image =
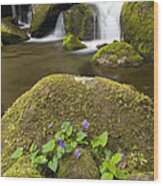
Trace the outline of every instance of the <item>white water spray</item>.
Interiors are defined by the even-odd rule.
[[[30,38],[29,42],[30,41],[35,42],[45,42],[58,41],[63,39],[66,33],[64,26],[64,24],[63,13],[61,12],[58,17],[55,28],[51,33],[51,34],[42,38]]]
[[[16,16],[16,6],[15,5],[11,5],[12,13],[12,18],[15,18]]]

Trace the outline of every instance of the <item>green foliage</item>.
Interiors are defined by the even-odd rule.
[[[57,157],[53,157],[53,158],[50,162],[49,160],[48,167],[55,173],[58,167],[58,158]]]
[[[122,158],[121,160],[121,154],[119,153],[117,153],[110,158],[106,157],[104,161],[100,167],[101,179],[114,179],[112,178],[121,179],[126,179],[127,177],[124,171],[123,170],[119,170],[117,167],[117,164],[121,162]]]
[[[77,134],[77,139],[75,140],[79,143],[81,143],[87,136],[87,134],[85,132],[81,131],[80,130]]]
[[[42,146],[42,153],[47,153],[53,151],[53,150],[55,146],[55,141],[54,140],[50,140],[48,143]]]
[[[84,44],[78,39],[79,38],[70,33],[68,33],[64,39],[63,42],[63,48],[66,50],[70,51],[75,50],[82,49],[86,47],[85,44]]]
[[[22,156],[23,152],[23,147],[20,147],[16,149],[16,152],[15,150],[11,156],[11,159],[17,159]]]
[[[93,148],[100,147],[98,146],[105,147],[106,143],[107,145],[108,137],[108,132],[104,132],[104,133],[100,135],[100,136],[95,139],[94,138],[91,142]]]

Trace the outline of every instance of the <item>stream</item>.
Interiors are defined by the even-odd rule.
[[[153,100],[153,91],[154,87],[153,80],[154,75],[153,64],[146,64],[140,67],[134,68],[122,68],[112,69],[107,67],[103,67],[92,65],[91,60],[93,53],[77,53],[67,52],[62,49],[62,44],[58,41],[53,42],[41,43],[24,43],[16,45],[10,45],[3,47],[2,51],[1,70],[2,68],[1,79],[2,84],[1,107],[1,113],[3,114],[21,94],[30,89],[37,81],[46,76],[52,74],[63,73],[79,75],[86,76],[99,76],[111,79],[117,81],[121,83],[126,83],[131,85],[137,88],[141,92],[150,96]]]

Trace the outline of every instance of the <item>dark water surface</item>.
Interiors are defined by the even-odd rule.
[[[2,52],[2,63],[1,67],[2,71],[2,89],[1,87],[2,95],[1,101],[2,107],[2,115],[6,109],[10,107],[15,100],[23,93],[28,90],[41,78],[50,74],[63,73],[92,76],[99,76],[109,78],[122,83],[126,83],[132,85],[142,92],[148,95],[153,99],[154,78],[153,80],[154,73],[152,64],[147,64],[137,68],[122,68],[116,69],[104,68],[91,65],[90,61],[91,61],[92,54],[78,54],[74,53],[66,52],[62,49],[60,42],[52,43],[28,43],[16,45],[12,45],[3,47]]]

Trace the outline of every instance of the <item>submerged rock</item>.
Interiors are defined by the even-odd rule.
[[[154,59],[154,2],[125,2],[123,6],[121,14],[121,25],[122,35],[125,41],[131,44],[144,58],[147,62],[152,62]]]
[[[92,59],[93,61],[98,63],[104,65],[112,67],[125,66],[137,66],[141,64],[143,59],[133,48],[132,46],[127,43],[123,42],[114,42],[111,44],[105,45],[99,49],[93,57]]]
[[[57,174],[57,177],[60,178],[77,179],[100,179],[100,176],[98,168],[96,165],[95,161],[93,160],[89,151],[87,150],[81,149],[81,155],[79,159],[76,158],[73,154],[66,157],[60,162],[59,167]]]
[[[5,177],[15,177],[30,178],[41,178],[41,176],[39,172],[38,172],[34,166],[32,166],[31,161],[27,158],[29,157],[24,156],[22,157],[15,162],[3,175]]]
[[[93,11],[90,5],[83,3],[80,4],[72,6],[69,10],[65,11],[64,15],[65,23],[65,28],[68,34],[69,31],[70,32],[81,39],[82,40],[89,40],[94,38],[94,18]]]
[[[130,86],[112,81],[108,79],[97,77],[93,78],[83,77],[78,77],[71,75],[51,75],[41,80],[30,90],[17,99],[11,107],[7,110],[2,119],[1,129],[2,169],[2,174],[8,170],[12,166],[13,162],[10,157],[12,153],[16,150],[18,146],[24,147],[24,153],[27,153],[30,146],[33,143],[40,147],[48,141],[53,138],[55,133],[64,121],[70,121],[76,129],[81,128],[82,122],[86,119],[89,121],[90,125],[88,136],[91,139],[100,135],[105,131],[108,131],[108,147],[111,151],[116,152],[120,148],[126,153],[130,152],[135,144],[139,151],[144,154],[145,158],[148,160],[148,164],[144,168],[145,172],[153,171],[153,156],[154,140],[153,136],[154,131],[153,124],[153,103],[149,97],[137,91]],[[51,128],[48,127],[49,123],[53,124]]]
[[[26,33],[17,26],[11,22],[11,18],[9,17],[7,18],[5,18],[1,20],[1,34],[2,42],[4,45],[9,44],[15,44],[19,43],[28,39],[28,37]]]
[[[64,49],[69,51],[81,49],[86,48],[86,45],[81,42],[77,37],[70,33],[69,32],[65,38],[64,37],[63,43],[63,47]]]

